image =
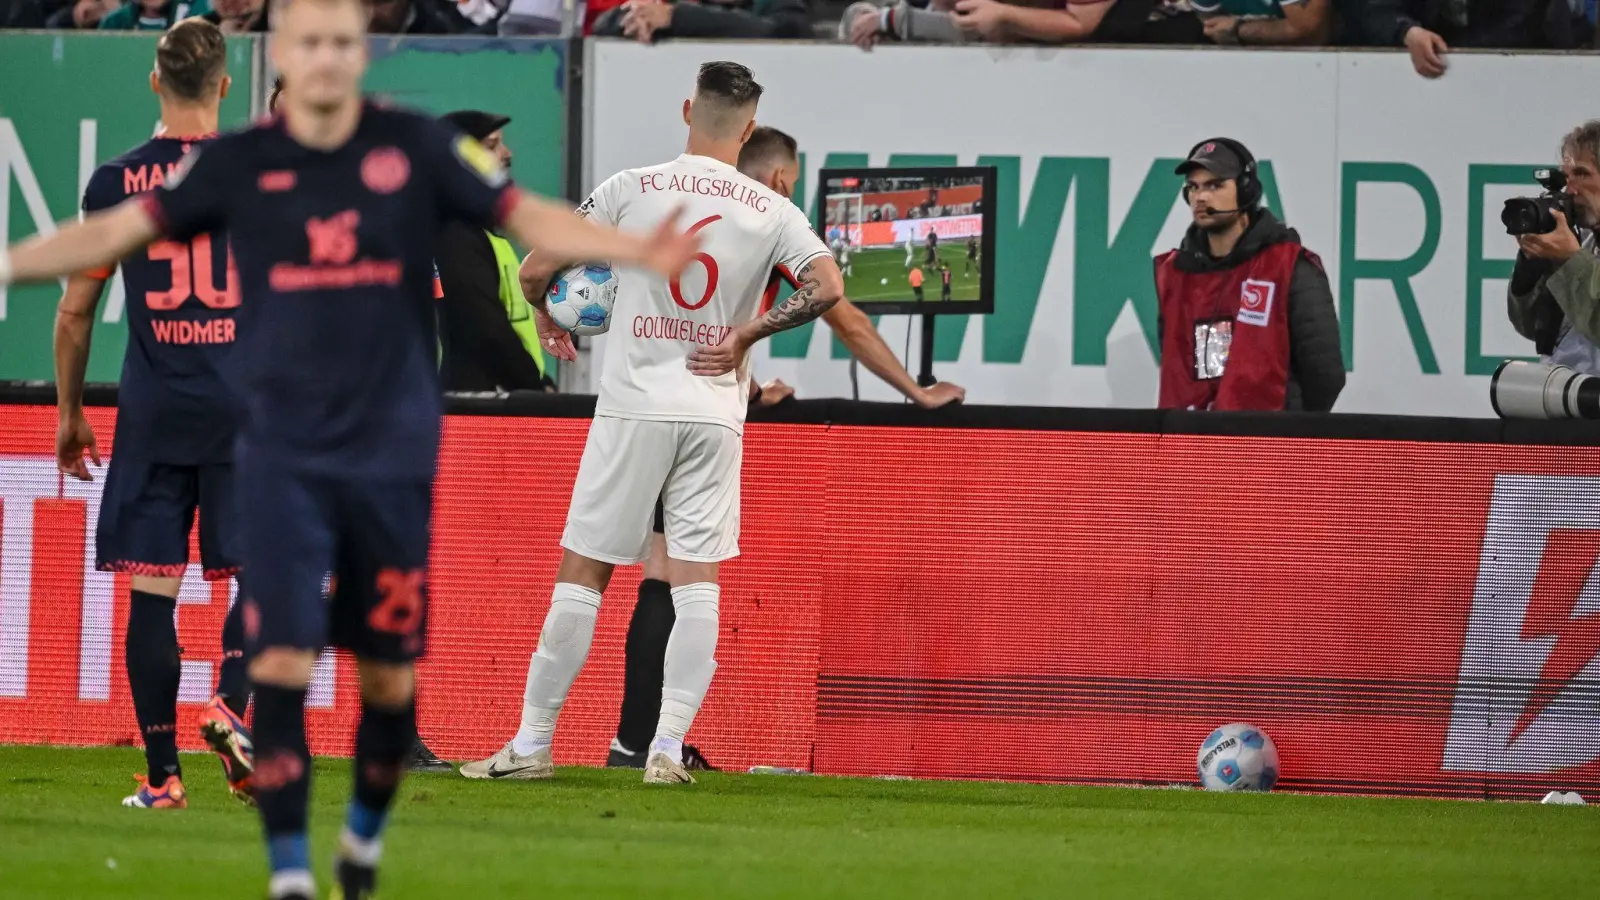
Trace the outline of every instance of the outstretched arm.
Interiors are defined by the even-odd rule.
[[[751,346],[763,338],[814,320],[835,306],[843,296],[843,277],[832,255],[822,254],[814,257],[802,267],[796,276],[799,286],[789,298],[760,317],[737,327],[717,346],[697,348],[688,358],[688,368],[697,375],[717,376],[734,370],[740,365]]]
[[[526,246],[539,248],[541,256],[573,260],[606,260],[615,265],[638,265],[669,277],[677,274],[691,260],[699,245],[697,237],[680,232],[677,226],[679,213],[671,215],[650,235],[625,233],[574,215],[569,207],[522,192],[505,220],[506,229]]]
[[[160,234],[158,223],[148,210],[143,200],[135,198],[63,228],[50,235],[37,236],[12,248],[8,254],[0,250],[0,283],[42,281],[115,264],[133,251],[155,240]]]

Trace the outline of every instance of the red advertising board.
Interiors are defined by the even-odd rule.
[[[1274,735],[1288,789],[1520,798],[1552,789],[1600,790],[1600,465],[1589,449],[1449,443],[757,424],[748,430],[741,559],[726,566],[718,676],[691,739],[721,766],[808,765],[823,773],[1161,784],[1192,781],[1195,748],[1216,724],[1248,720]],[[569,492],[588,420],[452,416],[446,427],[432,566],[432,652],[422,667],[421,728],[442,756],[465,759],[490,752],[515,731],[528,659],[544,616]],[[85,565],[98,491],[54,476],[52,409],[0,406],[0,742],[131,743],[136,736],[120,661],[126,585]],[[558,762],[603,762],[620,703],[622,651],[638,570],[621,570],[608,591],[589,663],[573,691],[557,737]],[[184,714],[195,718],[209,685],[228,590],[205,586],[193,571],[178,612],[185,653]],[[356,707],[350,664],[331,658],[313,692],[312,737],[317,752],[348,753]],[[111,433],[112,410],[91,413],[102,436]]]

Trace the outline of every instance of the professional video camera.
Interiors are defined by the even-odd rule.
[[[1492,377],[1490,387],[1491,403],[1498,416],[1507,419],[1600,419],[1600,378],[1581,374],[1566,366],[1520,361],[1506,361],[1499,366]]]
[[[1535,181],[1545,188],[1545,193],[1533,198],[1514,198],[1506,200],[1501,217],[1508,235],[1545,234],[1552,232],[1557,227],[1553,212],[1558,209],[1563,213],[1569,224],[1574,222],[1573,196],[1565,192],[1567,178],[1560,169],[1535,169],[1533,175]]]

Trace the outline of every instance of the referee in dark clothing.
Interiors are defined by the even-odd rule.
[[[517,272],[520,261],[504,237],[454,221],[442,231],[436,258],[442,296],[438,309],[441,347],[441,381],[446,391],[481,392],[524,390],[555,390],[535,328],[531,307],[523,296]],[[510,121],[509,117],[471,110],[450,113],[442,119],[480,142],[509,169],[513,154],[504,141],[502,130]]]

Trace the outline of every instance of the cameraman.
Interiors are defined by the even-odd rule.
[[[1508,291],[1508,316],[1519,334],[1535,342],[1538,353],[1550,363],[1568,366],[1583,374],[1600,375],[1600,261],[1595,232],[1600,223],[1600,120],[1590,120],[1566,135],[1561,146],[1561,169],[1566,179],[1564,199],[1569,202],[1575,222],[1570,223],[1561,209],[1552,210],[1555,228],[1543,234],[1526,234],[1518,237],[1519,251]]]

